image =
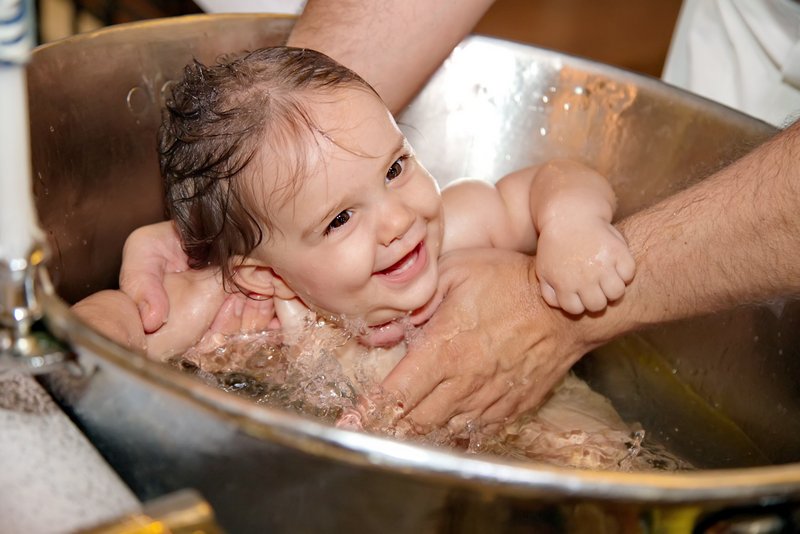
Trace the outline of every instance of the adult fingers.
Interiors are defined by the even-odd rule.
[[[167,221],[142,227],[134,231],[128,238],[123,249],[123,259],[119,277],[120,289],[133,299],[138,308],[145,331],[149,333],[154,332],[167,321],[169,312],[169,301],[163,285],[165,273],[185,271],[188,267],[188,260],[181,248],[179,237],[172,223]]]
[[[508,251],[483,250],[479,251],[460,251],[441,260],[441,281],[447,288],[444,300],[420,333],[409,344],[409,352],[384,381],[385,390],[397,392],[405,404],[406,420],[416,425],[418,430],[442,425],[455,417],[468,418],[475,414],[480,414],[504,395],[518,396],[519,392],[509,390],[507,385],[519,373],[527,373],[526,355],[539,336],[535,329],[538,310],[547,307],[532,297],[536,285],[530,257]]]
[[[241,331],[248,333],[263,331],[269,329],[273,319],[275,318],[275,307],[274,298],[258,299],[244,297],[241,324]]]
[[[163,275],[150,272],[133,271],[129,269],[120,275],[120,287],[136,304],[144,330],[148,334],[156,331],[168,320],[169,308],[169,300],[163,285]]]

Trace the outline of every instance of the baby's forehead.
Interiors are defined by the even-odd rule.
[[[371,160],[388,157],[406,142],[391,114],[377,95],[359,87],[351,88],[337,88],[311,94],[298,106],[294,114],[273,122],[265,130],[261,148],[261,158],[274,172],[278,182],[295,181],[310,173],[322,171],[330,158]]]
[[[271,214],[289,205],[295,206],[297,199],[311,182],[318,188],[321,184],[319,178],[323,178],[327,187],[328,171],[337,172],[341,161],[348,160],[354,165],[354,172],[369,172],[373,165],[379,173],[381,164],[391,165],[390,157],[407,146],[405,139],[380,98],[370,91],[357,87],[352,88],[338,87],[306,93],[291,108],[289,113],[275,114],[265,127],[248,173],[249,186],[245,192],[262,218],[269,223]]]
[[[295,132],[291,137],[282,135],[268,137],[259,151],[256,163],[251,177],[256,195],[263,199],[265,209],[283,206],[297,197],[310,176],[323,171],[325,167],[324,142],[326,142],[322,135],[311,129]]]

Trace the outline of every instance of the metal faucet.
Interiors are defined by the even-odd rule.
[[[42,311],[39,296],[43,290],[53,292],[44,262],[46,255],[43,247],[38,247],[26,258],[20,258],[0,262],[0,372],[13,371],[34,374],[46,373],[62,366],[73,359],[73,355],[67,348],[46,331],[33,328],[42,317]]]

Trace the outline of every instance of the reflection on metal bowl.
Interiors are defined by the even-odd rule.
[[[785,522],[800,491],[800,374],[798,305],[789,301],[666,326],[615,342],[583,360],[577,370],[630,420],[638,420],[672,450],[705,469],[689,473],[616,473],[577,471],[457,454],[345,431],[260,406],[209,387],[173,369],[126,352],[76,321],[65,304],[115,284],[124,240],[132,228],[161,219],[164,212],[154,139],[164,90],[192,57],[208,61],[221,53],[283,42],[293,19],[265,16],[199,16],[120,26],[37,48],[29,72],[35,188],[38,211],[54,252],[49,268],[60,296],[44,301],[49,327],[72,343],[86,372],[79,378],[54,373],[45,379],[50,390],[139,497],[146,500],[183,488],[196,488],[212,504],[222,525],[230,532],[324,531],[385,532],[495,531],[544,528],[557,531],[645,531],[764,518]],[[586,161],[610,177],[620,197],[620,216],[633,212],[702,177],[766,139],[775,131],[765,124],[652,79],[558,53],[482,37],[471,37],[462,43],[399,119],[422,160],[443,185],[460,175],[494,179],[515,168],[558,155]]]

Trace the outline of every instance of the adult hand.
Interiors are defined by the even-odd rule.
[[[136,229],[128,238],[125,243],[119,281],[121,290],[131,297],[138,308],[145,332],[150,333],[155,332],[168,320],[170,305],[164,285],[164,279],[166,274],[186,271],[189,267],[187,257],[181,247],[180,238],[171,221],[165,221]]]
[[[404,414],[400,427],[422,434],[445,424],[456,434],[470,425],[484,426],[502,422],[540,404],[579,358],[602,342],[591,334],[591,317],[574,318],[548,306],[539,295],[533,257],[501,249],[462,249],[443,256],[440,261],[440,286],[444,291],[441,304],[419,334],[410,340],[408,353],[382,383],[385,397],[401,399]]]
[[[251,298],[232,288],[230,292],[224,290],[220,272],[208,269],[165,274],[164,287],[170,299],[170,310],[181,320],[167,321],[161,328],[147,336],[147,352],[151,357],[162,358],[166,355],[179,354],[196,345],[203,351],[209,351],[225,341],[228,335],[260,331],[278,327],[273,298],[257,299]]]

